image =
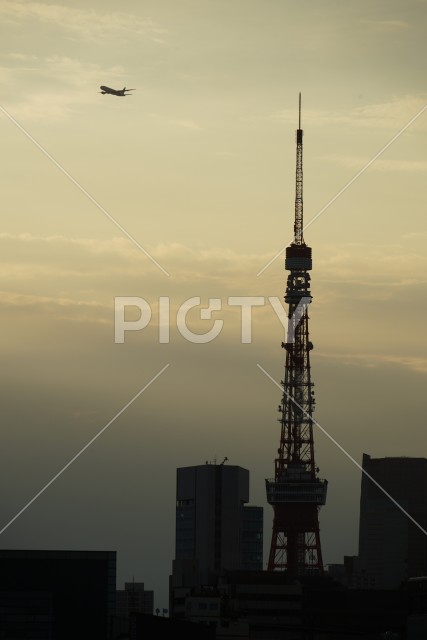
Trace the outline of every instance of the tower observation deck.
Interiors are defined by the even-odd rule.
[[[299,126],[296,132],[296,185],[294,235],[293,241],[286,249],[285,268],[290,272],[287,279],[285,301],[288,305],[288,331],[286,341],[281,344],[286,353],[285,377],[282,382],[283,394],[279,407],[281,430],[280,444],[275,462],[275,478],[266,480],[267,501],[274,509],[272,537],[268,565],[268,571],[281,570],[296,575],[323,573],[318,514],[320,507],[326,503],[327,481],[317,478],[318,469],[315,464],[312,415],[315,403],[309,356],[313,346],[309,339],[308,306],[312,301],[309,272],[312,268],[312,249],[305,244],[303,234],[303,132],[301,128],[301,93],[299,99]]]

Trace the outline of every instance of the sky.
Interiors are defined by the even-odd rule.
[[[0,0],[0,122],[2,143],[0,265],[2,432],[0,529],[4,528],[101,430],[105,429],[0,535],[1,548],[80,549],[116,549],[118,588],[133,578],[155,591],[155,607],[168,607],[168,580],[174,553],[176,468],[224,460],[251,470],[251,504],[265,506],[265,564],[271,539],[272,511],[265,499],[265,478],[272,477],[280,433],[277,410],[282,394],[257,364],[279,383],[284,374],[283,327],[267,298],[283,299],[286,283],[283,248],[292,240],[295,188],[295,131],[298,125],[298,93],[303,93],[305,241],[313,248],[312,301],[310,312],[311,361],[316,401],[315,451],[321,477],[329,480],[327,504],[319,512],[323,557],[327,565],[357,553],[361,471],[326,434],[360,464],[364,452],[374,456],[427,456],[425,425],[427,278],[425,194],[427,120],[425,74],[426,1],[250,0],[82,0],[46,2]],[[115,299],[126,296],[143,299],[153,312],[146,328],[126,332],[123,344],[115,343]],[[187,299],[196,297],[202,302],[188,312],[188,328],[204,335],[217,319],[224,322],[218,337],[204,343],[189,340],[178,330],[177,313]],[[232,296],[256,296],[264,302],[252,310],[252,342],[241,343],[241,309],[229,303]],[[159,298],[170,298],[169,321],[163,306],[161,327],[170,326],[169,342],[159,340]],[[127,98],[99,94],[100,85],[135,89]],[[138,308],[127,306],[126,321],[138,320]],[[207,313],[210,298],[220,299],[222,308]]]

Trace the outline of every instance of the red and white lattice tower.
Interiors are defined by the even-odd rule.
[[[268,571],[283,570],[295,576],[323,572],[323,565],[320,540],[318,514],[320,507],[326,503],[327,481],[317,478],[318,469],[315,464],[312,416],[315,402],[310,366],[310,352],[314,345],[309,341],[308,307],[312,299],[310,291],[310,271],[312,267],[312,249],[305,244],[303,236],[303,132],[301,128],[301,93],[299,99],[299,127],[296,133],[296,186],[294,240],[286,249],[285,267],[289,271],[285,299],[288,306],[289,325],[286,340],[282,345],[286,352],[285,378],[282,382],[283,396],[279,407],[281,428],[280,444],[275,462],[275,478],[266,480],[267,501],[272,505],[274,512],[272,537],[268,565]]]

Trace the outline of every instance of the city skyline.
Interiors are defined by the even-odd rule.
[[[165,607],[174,542],[175,469],[224,458],[251,471],[251,501],[265,507],[264,544],[270,541],[272,513],[265,500],[264,481],[272,474],[280,427],[276,415],[281,393],[257,368],[258,362],[277,381],[283,378],[282,326],[269,305],[253,309],[253,343],[241,345],[239,309],[226,304],[229,296],[285,296],[284,253],[257,275],[292,238],[298,93],[302,92],[302,127],[304,131],[304,211],[307,224],[418,114],[417,119],[308,227],[304,237],[313,250],[310,332],[314,347],[311,360],[317,405],[314,417],[361,465],[363,452],[376,457],[425,455],[424,406],[427,353],[424,329],[426,315],[425,184],[426,93],[419,80],[423,77],[425,2],[377,2],[344,7],[337,2],[307,3],[301,8],[289,2],[181,2],[121,2],[119,12],[112,2],[0,2],[4,33],[0,50],[3,91],[0,100],[4,162],[0,240],[4,415],[2,461],[2,527],[169,362],[169,368],[0,537],[1,548],[84,548],[117,549],[118,585],[134,578],[155,591],[155,606]],[[329,478],[328,500],[319,517],[325,564],[357,552],[360,471],[315,428],[316,456],[321,476]],[[223,299],[221,336],[207,344],[191,344],[180,335],[172,321],[170,344],[159,344],[156,311],[159,296],[170,296],[172,312],[191,296]],[[126,337],[124,345],[114,344],[114,296],[141,296],[153,303],[153,320],[147,328]],[[36,140],[171,276],[167,277],[34,144]],[[103,85],[136,87],[126,100],[97,93]],[[197,321],[196,312],[190,318],[194,330],[206,331],[207,321]],[[8,116],[26,130],[34,142]]]

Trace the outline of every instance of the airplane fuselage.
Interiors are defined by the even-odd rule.
[[[103,94],[111,94],[117,96],[122,96],[122,97],[126,96],[126,92],[133,90],[131,89],[126,89],[125,87],[121,90],[116,90],[106,86],[100,86],[101,92]]]

